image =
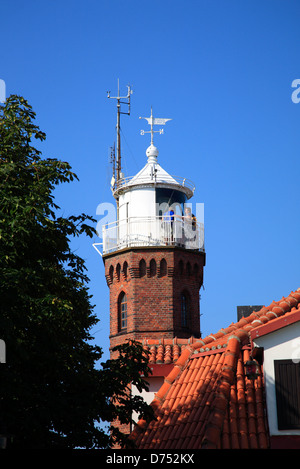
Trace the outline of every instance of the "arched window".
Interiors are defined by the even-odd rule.
[[[180,260],[179,263],[179,274],[182,275],[183,275],[184,269],[184,265],[182,260]]]
[[[113,265],[111,265],[109,269],[109,274],[111,283],[113,283],[114,269]]]
[[[144,259],[142,259],[139,264],[139,276],[142,277],[146,275],[146,263]]]
[[[156,275],[156,263],[154,259],[153,258],[150,262],[150,277],[152,277]]]
[[[189,323],[189,298],[186,292],[183,292],[181,295],[181,326],[184,327],[188,327]]]
[[[125,280],[127,277],[128,265],[129,264],[125,261],[123,265],[123,273]]]
[[[119,331],[123,331],[127,329],[127,298],[125,293],[121,292],[118,303],[118,315]]]
[[[165,259],[162,259],[160,262],[160,276],[162,277],[166,275],[167,273],[167,264]]]
[[[119,263],[118,263],[116,268],[116,272],[118,281],[120,281],[120,275],[121,267]]]

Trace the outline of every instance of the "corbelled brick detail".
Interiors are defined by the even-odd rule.
[[[205,254],[178,248],[170,247],[166,248],[137,248],[120,251],[104,256],[105,274],[110,291],[110,339],[111,347],[123,343],[128,339],[141,340],[145,338],[157,339],[179,337],[179,338],[200,337],[199,291],[203,281],[203,268],[205,264]],[[120,330],[119,309],[119,299],[122,292],[126,293],[127,303],[127,330]],[[181,317],[181,296],[184,292],[188,299],[188,311],[189,315],[187,325],[183,327]]]

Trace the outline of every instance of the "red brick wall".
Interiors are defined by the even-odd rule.
[[[193,336],[200,337],[199,291],[203,281],[203,268],[205,264],[205,254],[178,248],[167,247],[169,248],[138,248],[120,251],[104,256],[105,274],[110,291],[110,335],[111,347],[125,342],[128,337],[137,340],[145,338],[158,339],[164,337],[169,338],[178,337],[183,338]],[[118,317],[118,298],[122,290],[127,296],[127,331],[120,331]],[[181,292],[185,292],[189,300],[189,311],[190,315],[188,327],[182,327],[181,320]],[[145,260],[145,271],[140,271],[140,260]],[[165,270],[161,262],[164,258],[165,264]],[[123,269],[127,262],[127,269]]]

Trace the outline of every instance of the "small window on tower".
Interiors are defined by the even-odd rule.
[[[153,258],[150,262],[150,277],[152,277],[156,275],[156,263],[154,259]]]
[[[120,275],[121,267],[119,263],[118,263],[116,268],[116,272],[118,281],[120,281]]]
[[[111,265],[109,270],[110,282],[113,283],[114,269],[113,265]]]
[[[123,273],[125,280],[127,277],[128,265],[126,261],[125,261],[123,265]]]
[[[166,275],[167,273],[167,264],[165,259],[163,258],[160,262],[160,276],[162,277]]]
[[[189,300],[188,296],[185,292],[181,294],[181,326],[184,327],[188,327],[189,317]]]
[[[183,275],[184,269],[184,265],[182,260],[180,260],[179,263],[179,274],[182,275]]]
[[[125,293],[123,292],[122,292],[119,297],[118,308],[119,329],[119,331],[123,331],[127,329],[127,298]]]
[[[144,259],[142,259],[139,264],[139,276],[142,277],[146,275],[146,263]]]

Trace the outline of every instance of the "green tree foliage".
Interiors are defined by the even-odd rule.
[[[95,222],[90,216],[83,214],[66,218],[57,215],[59,208],[54,201],[53,191],[58,184],[67,183],[77,178],[68,163],[53,159],[43,159],[39,151],[32,146],[32,139],[45,140],[45,135],[34,122],[35,114],[25,98],[13,95],[0,107],[0,338],[6,342],[6,364],[0,364],[0,432],[11,436],[11,448],[98,448],[111,446],[112,439],[124,441],[124,437],[112,427],[112,432],[106,432],[99,425],[102,421],[111,422],[117,418],[123,423],[131,421],[132,410],[147,412],[148,408],[141,399],[131,399],[128,390],[131,381],[140,389],[147,387],[140,374],[148,375],[147,357],[139,343],[129,343],[119,348],[119,359],[96,366],[102,354],[101,348],[91,344],[91,329],[98,321],[94,313],[87,287],[88,281],[84,260],[70,249],[71,238],[82,235],[93,236],[95,229],[89,225]]]

